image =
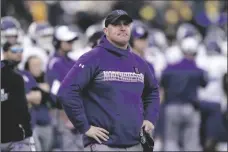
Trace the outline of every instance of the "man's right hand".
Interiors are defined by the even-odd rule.
[[[109,133],[108,131],[104,129],[99,127],[91,126],[89,130],[85,133],[85,135],[94,139],[99,143],[101,144],[102,143],[100,139],[104,140],[102,141],[107,141],[109,138],[107,134],[109,134]]]

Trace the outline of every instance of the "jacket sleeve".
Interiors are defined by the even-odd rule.
[[[52,90],[53,84],[55,81],[59,81],[60,83],[60,78],[59,73],[61,73],[60,69],[59,71],[60,68],[58,66],[59,59],[55,58],[52,58],[48,64],[47,69],[45,76],[45,80],[49,85],[51,90]]]
[[[22,124],[24,128],[25,126],[26,128],[27,123],[30,122],[30,116],[28,111],[27,102],[25,94],[25,90],[24,81],[22,77],[18,74],[17,76],[16,74],[13,81],[15,82],[15,86],[17,86],[13,91],[12,98],[15,98],[15,101],[19,101],[17,103],[17,110],[18,118],[20,119],[17,119],[18,123],[18,124]],[[26,116],[25,113],[25,112],[27,112]]]
[[[93,57],[93,52],[91,51],[84,55],[80,58],[79,59],[68,73],[62,82],[62,83],[59,90],[58,95],[59,98],[64,110],[72,123],[76,129],[78,129],[81,133],[85,133],[90,127],[90,125],[88,122],[84,108],[83,103],[83,99],[81,95],[83,90],[89,83],[94,76],[95,74],[96,67],[96,63],[97,59]]]
[[[30,92],[31,90],[32,92],[32,89],[37,87],[37,83],[33,76],[27,71],[19,71],[20,75],[23,77],[24,81],[25,85],[24,83],[25,88],[25,92],[26,94]]]
[[[157,81],[155,77],[155,75],[150,68],[149,65],[146,64],[145,67],[144,84],[144,88],[142,96],[142,98],[144,106],[144,119],[147,120],[148,120],[154,124],[152,125],[155,125],[159,115],[160,106],[160,102],[159,87]]]
[[[57,95],[52,94],[54,93],[44,91],[44,90],[37,86],[38,87],[33,88],[32,90],[36,91],[40,91],[41,93],[42,98],[41,100],[41,104],[47,104],[47,103],[51,105],[52,108],[62,109],[62,107],[59,101],[58,100]]]

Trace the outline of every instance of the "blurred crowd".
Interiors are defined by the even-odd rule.
[[[172,150],[180,150],[183,145],[182,140],[185,136],[180,133],[178,141],[178,148],[165,145],[165,143],[168,139],[166,132],[168,120],[172,118],[166,115],[166,106],[167,92],[163,80],[165,76],[164,72],[168,66],[181,62],[185,57],[182,52],[187,51],[195,53],[194,59],[196,66],[204,71],[207,82],[206,87],[195,90],[198,96],[197,106],[197,110],[192,112],[192,118],[195,113],[199,113],[199,121],[196,121],[189,127],[196,128],[197,136],[193,140],[198,141],[200,149],[213,149],[227,151],[227,134],[228,130],[227,121],[227,1],[221,1],[126,1],[34,1],[12,0],[2,0],[1,19],[1,60],[4,59],[4,53],[8,51],[3,47],[7,42],[16,47],[11,50],[18,54],[18,69],[25,70],[31,74],[40,88],[49,93],[56,95],[62,80],[77,59],[83,54],[89,51],[99,43],[99,39],[103,35],[104,19],[109,12],[115,9],[124,9],[134,20],[132,27],[132,36],[130,43],[135,53],[139,55],[153,65],[157,80],[161,85],[161,109],[159,120],[156,125],[154,133],[155,143],[155,151]],[[58,109],[48,102],[34,103],[30,105],[34,136],[37,146],[37,150],[45,151],[52,150],[74,150],[74,146],[78,147],[82,146],[79,135],[73,131],[73,127],[63,111]],[[181,90],[184,84],[179,84],[175,86],[177,90]],[[175,129],[180,130],[184,129],[177,124],[173,124]],[[18,46],[22,47],[23,51],[16,50]],[[180,75],[177,79],[184,79]],[[42,98],[44,101],[49,99]],[[168,129],[170,132],[175,130]],[[29,81],[24,77],[25,81]]]

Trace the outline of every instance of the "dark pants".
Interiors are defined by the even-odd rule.
[[[207,131],[208,129],[207,128],[211,125],[207,123],[212,117],[213,119],[213,115],[219,112],[220,112],[220,104],[214,103],[213,102],[201,101],[200,104],[201,123],[200,126],[200,140],[201,146],[204,146],[206,141],[207,136],[208,138]]]

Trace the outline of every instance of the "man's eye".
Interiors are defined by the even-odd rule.
[[[120,24],[117,23],[113,23],[112,25],[116,26]]]
[[[122,23],[125,25],[129,25],[131,23],[127,22]]]
[[[121,22],[117,22],[113,25],[117,25],[115,26],[120,25],[121,25]]]
[[[121,25],[125,25],[126,26],[130,24],[130,22],[126,21],[122,22],[124,21],[118,21],[114,23],[111,25],[117,26]]]

